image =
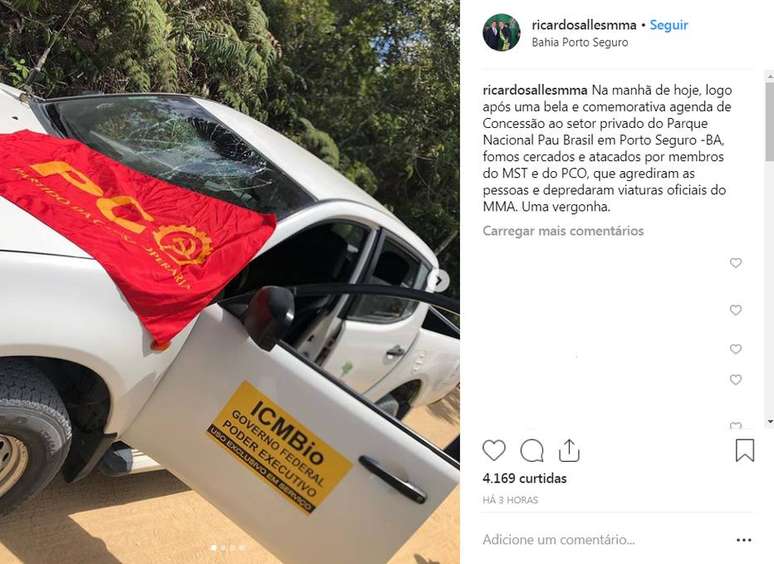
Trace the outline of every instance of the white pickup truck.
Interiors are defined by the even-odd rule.
[[[2,197],[0,201],[0,515],[43,488],[60,469],[68,481],[79,480],[99,464],[116,475],[161,465],[185,481],[281,559],[296,562],[385,562],[445,498],[458,481],[459,463],[398,421],[411,407],[437,401],[459,383],[459,331],[433,307],[451,303],[434,292],[439,273],[437,258],[426,244],[378,202],[321,161],[265,125],[220,104],[183,95],[95,95],[43,100],[0,84],[0,134],[25,129],[78,140],[120,162],[152,176],[254,210],[277,214],[277,230],[249,265],[163,350],[155,350],[149,335],[105,271],[87,252]]]

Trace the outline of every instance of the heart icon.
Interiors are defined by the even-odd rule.
[[[734,268],[738,268],[742,263],[742,259],[738,257],[734,257],[729,260],[729,261],[732,267]]]
[[[483,451],[492,461],[496,461],[506,450],[506,445],[504,441],[500,440],[485,440],[482,446]]]
[[[730,380],[733,385],[738,385],[740,384],[742,380],[742,376],[739,374],[733,374],[729,376]]]
[[[742,423],[740,422],[731,422],[729,426],[730,429],[733,430],[738,430],[742,429]]]
[[[738,354],[740,353],[742,349],[742,345],[738,344],[734,344],[730,345],[730,351],[734,354]]]
[[[736,316],[740,314],[742,310],[742,306],[738,304],[734,304],[729,307],[731,313]]]

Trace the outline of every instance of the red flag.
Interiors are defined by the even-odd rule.
[[[275,227],[275,215],[256,213],[214,198],[193,192],[135,171],[91,149],[78,141],[58,138],[25,130],[0,136],[0,194],[64,236],[95,258],[108,273],[158,344],[165,344],[187,325],[238,272],[243,269],[271,235]]]

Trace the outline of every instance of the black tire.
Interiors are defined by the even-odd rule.
[[[6,514],[25,500],[42,490],[52,479],[60,469],[69,451],[72,435],[72,429],[66,409],[57,391],[41,370],[28,361],[20,359],[0,359],[0,435],[20,440],[26,450],[26,466],[18,479],[0,498],[0,515]]]

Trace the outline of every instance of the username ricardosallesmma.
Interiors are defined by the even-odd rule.
[[[589,89],[585,86],[548,86],[543,83],[527,86],[521,86],[515,83],[513,85],[505,86],[501,86],[487,85],[483,87],[483,95],[489,96],[508,95],[557,96],[585,96],[589,94]]]
[[[638,27],[636,22],[628,21],[599,21],[593,18],[588,18],[584,20],[568,20],[565,18],[561,20],[546,21],[542,20],[536,20],[532,22],[532,30],[551,31],[557,30],[562,31],[636,31]]]

